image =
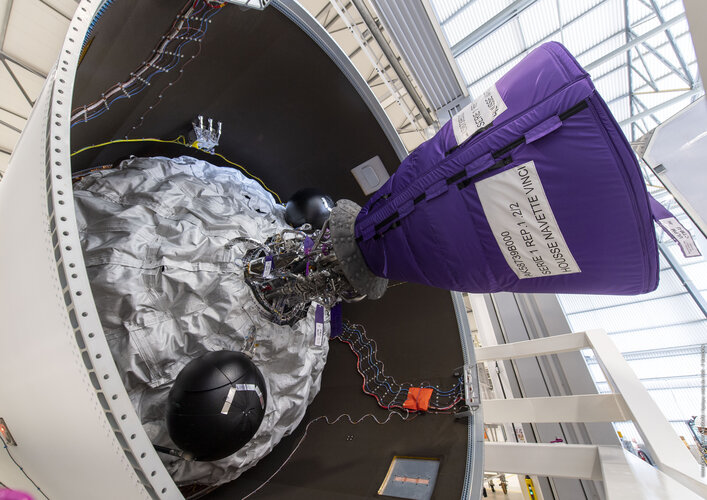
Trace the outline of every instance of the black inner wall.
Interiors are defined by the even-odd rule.
[[[199,113],[223,122],[223,134],[217,151],[256,175],[285,200],[300,187],[317,186],[331,194],[334,199],[349,198],[361,204],[366,200],[349,169],[378,154],[391,174],[400,162],[376,120],[351,84],[313,40],[272,6],[261,12],[227,6],[211,20],[199,55],[188,64],[177,82],[178,71],[157,75],[141,94],[115,103],[108,112],[91,121],[71,128],[71,150],[126,137],[172,139],[191,130],[191,122]],[[450,415],[422,415],[404,423],[395,415],[387,425],[379,425],[368,419],[357,425],[314,423],[301,447],[270,483],[251,498],[338,499],[375,497],[394,455],[437,457],[442,461],[434,498],[459,498],[464,480],[467,433],[466,420],[457,421]],[[449,292],[404,283],[389,289],[383,299],[344,306],[344,318],[363,325],[378,344],[378,357],[385,362],[385,371],[401,382],[432,383],[446,389],[456,384],[451,372],[463,363],[459,337]],[[113,3],[96,25],[93,40],[77,73],[73,99],[74,109],[94,100],[118,81],[122,81],[146,59],[169,28],[185,0],[121,0]],[[389,413],[379,408],[373,398],[362,393],[355,357],[347,345],[333,339],[320,391],[297,430],[243,476],[209,494],[207,498],[241,498],[266,481],[291,453],[311,420],[324,414],[332,420],[345,412],[355,420],[371,412],[383,421]],[[73,156],[72,171],[118,162],[130,155],[197,156],[223,166],[221,160],[178,145],[133,143],[110,145]],[[196,44],[184,48],[185,60],[198,52]]]
[[[259,177],[285,200],[299,188],[314,186],[324,189],[335,199],[346,198],[362,203],[365,198],[349,170],[377,154],[391,173],[396,169],[399,161],[376,120],[347,79],[316,43],[274,7],[259,11],[228,5],[213,17],[197,57],[198,45],[194,42],[183,49],[187,63],[180,78],[179,68],[154,76],[150,86],[134,97],[116,101],[106,113],[86,123],[79,123],[71,129],[71,150],[75,151],[85,146],[127,137],[172,139],[191,130],[191,121],[200,114],[223,122],[223,134],[217,151]],[[112,4],[95,26],[95,36],[77,72],[72,108],[77,109],[96,100],[115,83],[123,81],[144,61],[148,59],[184,4],[184,0],[163,0],[153,1],[121,0]],[[102,164],[109,164],[130,155],[157,155],[164,147],[133,143],[88,151],[75,156],[72,163],[74,171]],[[175,146],[162,154],[191,154],[190,150]]]
[[[393,456],[431,457],[440,459],[440,470],[432,498],[440,500],[461,498],[466,462],[467,420],[444,414],[422,414],[406,422],[394,415],[386,425],[379,425],[369,417],[353,426],[344,418],[332,426],[320,420],[312,424],[301,446],[278,474],[250,499],[269,500],[287,498],[291,500],[320,499],[340,500],[382,497],[377,494]],[[455,368],[463,364],[458,331],[449,292],[413,284],[403,284],[389,289],[380,300],[344,305],[343,317],[365,326],[368,336],[378,343],[377,357],[384,362],[386,375],[393,375],[398,382],[429,383],[449,390],[457,381],[452,375]],[[236,480],[222,486],[205,497],[212,500],[239,499],[256,489],[282,465],[303,436],[305,425],[318,417],[327,416],[332,423],[339,415],[348,414],[354,421],[370,413],[383,422],[390,412],[378,407],[374,398],[361,391],[362,380],[356,369],[356,357],[346,344],[332,338],[327,363],[323,373],[321,390],[308,409],[302,423],[292,435],[283,439],[270,454]]]

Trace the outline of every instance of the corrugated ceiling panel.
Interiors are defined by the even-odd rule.
[[[673,271],[662,273],[659,287],[655,291],[639,296],[622,296],[600,295],[583,295],[563,294],[563,307],[566,314],[571,315],[589,312],[599,309],[620,308],[627,304],[648,302],[665,297],[686,293],[682,283]]]
[[[480,95],[494,84],[500,78],[522,59],[523,54],[516,56],[516,57],[498,69],[478,81],[474,84],[469,86],[469,92],[473,99],[474,98]]]
[[[472,83],[487,75],[505,61],[511,60],[523,51],[524,47],[520,33],[515,23],[507,23],[477,43],[472,49],[467,51],[458,57],[463,76],[467,82]]]
[[[33,101],[38,97],[44,85],[45,80],[27,70],[8,60],[8,64],[25,91]]]
[[[700,354],[696,353],[691,355],[649,359],[628,362],[630,366],[639,378],[651,378],[693,375],[700,372]]]
[[[651,45],[663,59],[668,61],[669,63],[678,68],[680,67],[680,63],[674,51],[668,41],[664,33],[662,33],[648,39],[647,43]],[[659,58],[653,54],[652,57]],[[654,62],[659,63],[659,60]]]
[[[666,416],[670,420],[683,420],[686,415],[700,415],[700,389],[696,388],[690,389],[674,389],[654,390],[650,391],[651,395]]]
[[[673,1],[658,2],[661,7],[661,10],[665,18],[665,19],[669,19],[684,12],[684,6],[681,0],[671,0]]]
[[[600,94],[606,101],[610,101],[628,93],[629,89],[628,84],[628,69],[625,65],[614,71],[613,71],[594,81],[595,86]]]
[[[528,46],[532,46],[549,35],[560,27],[560,23],[556,7],[557,3],[556,0],[540,0],[520,14],[517,18],[521,28],[524,42]]]
[[[594,6],[600,4],[603,0],[574,0],[570,1],[561,1],[557,2],[559,5],[560,18],[563,25],[567,24]]]
[[[593,57],[594,54],[606,54],[610,52],[612,48],[617,48],[623,45],[625,40],[623,33],[619,33],[608,40],[600,47],[593,48],[581,55],[579,61],[581,65],[585,67],[596,60],[601,56]],[[627,61],[626,53],[622,53],[589,70],[593,81],[597,81],[606,75],[621,69],[625,69]]]
[[[620,122],[630,117],[630,101],[628,96],[623,96],[616,100],[610,105],[610,109],[616,120]]]
[[[653,379],[653,378],[644,379],[644,384],[648,390],[665,389],[697,388],[701,386],[701,376],[689,375],[682,377],[658,378]]]
[[[5,126],[0,126],[0,148],[12,151],[20,135],[19,133]]]
[[[77,0],[44,0],[45,3],[55,9],[66,17],[70,19],[72,18],[77,6]]]
[[[588,48],[580,53],[576,53],[575,56],[580,64],[585,66],[591,63],[605,55],[617,49],[626,43],[626,38],[625,33],[621,30],[604,41]],[[626,63],[626,57],[625,54],[616,58],[612,62]],[[607,71],[602,65],[596,69],[600,69],[598,75]],[[614,66],[610,64],[607,68],[611,68]]]
[[[686,272],[695,286],[704,293],[707,289],[707,261],[703,260],[702,262],[694,262],[688,265],[684,265],[683,267]],[[674,252],[679,253],[679,251],[676,247]]]
[[[569,315],[570,322],[573,328],[581,331],[598,327],[602,327],[610,331],[618,331],[632,329],[647,329],[659,326],[695,321],[703,319],[704,315],[695,304],[691,297],[686,294],[626,305],[619,307],[610,308]]]
[[[561,30],[558,30],[554,32],[554,33],[540,41],[536,44],[531,49],[537,46],[547,42],[554,41],[561,43],[563,43],[563,35]]]
[[[681,93],[686,87],[684,81],[672,74],[669,74],[658,80],[659,87],[666,90],[659,92],[652,92],[652,90],[647,87],[644,91],[645,93],[638,94],[637,96],[644,105],[650,108],[661,104],[673,98]],[[686,103],[678,103],[678,109],[685,107]]]
[[[4,152],[0,151],[0,173],[2,173],[6,172],[9,162],[10,155]]]
[[[692,39],[687,28],[686,22],[685,24],[685,31],[681,31],[680,34],[675,34],[675,40],[679,50],[686,61],[688,65],[696,61],[696,56]],[[695,68],[692,74],[693,78],[699,76]]]
[[[647,5],[640,2],[634,1],[629,2],[629,21],[632,26],[641,20],[654,14],[654,10]]]
[[[0,106],[13,112],[28,117],[31,107],[24,97],[19,89],[12,79],[4,65],[0,65]]]
[[[439,20],[443,24],[447,19],[466,5],[473,3],[474,0],[437,0],[431,2]]]
[[[643,20],[636,23],[632,24],[631,28],[634,33],[639,36],[655,28],[660,25],[660,22],[652,12],[649,17],[643,18]]]
[[[574,54],[578,54],[601,42],[611,36],[624,29],[623,4],[622,0],[606,0],[605,2],[590,11],[584,15],[580,22],[575,22],[568,25],[563,29],[563,36],[566,47]]]
[[[26,119],[20,117],[3,109],[0,109],[0,120],[1,120],[16,128],[21,129],[23,128],[26,122]]]
[[[707,337],[707,321],[699,321],[699,322],[646,329],[613,334],[610,336],[620,351],[625,352],[634,350],[636,346],[640,346],[646,349],[666,349],[677,346],[686,346],[698,344],[705,341]]]
[[[541,43],[551,40],[561,41],[575,56],[584,67],[601,57],[622,47],[626,42],[626,5],[631,28],[637,36],[655,28],[661,22],[645,0],[575,0],[571,1],[537,0],[538,1],[466,52],[458,56],[457,60],[472,96],[478,95],[492,84],[528,52]],[[591,75],[618,121],[628,120],[631,115],[642,111],[641,101],[661,104],[679,94],[670,91],[685,88],[688,84],[677,82],[661,58],[677,68],[681,66],[664,33],[659,33],[631,51],[632,62],[646,79],[654,78],[661,92],[655,96],[646,92],[653,91],[637,73],[631,72],[634,90],[640,92],[633,112],[626,96],[629,91],[629,75],[626,54],[621,54],[592,69]],[[469,4],[448,25],[446,32],[453,44],[467,36],[509,3],[492,5],[492,0],[478,0]],[[697,69],[691,40],[687,31],[687,22],[683,20],[673,25],[670,30],[689,67],[693,81],[697,76]],[[666,20],[682,14],[684,10],[681,0],[658,0],[658,4],[664,7],[662,14]],[[683,102],[653,113],[661,121],[685,106]],[[633,128],[627,124],[621,127],[630,138]],[[655,46],[658,57],[648,52],[645,45]],[[647,130],[657,124],[648,118]],[[637,55],[639,49],[647,69]],[[432,0],[436,4],[442,4],[445,0]],[[504,32],[502,38],[497,35],[498,31]]]
[[[451,47],[478,28],[506,7],[512,3],[512,0],[476,0],[465,8],[457,15],[442,26],[444,32]],[[434,3],[441,3],[438,1]]]
[[[438,109],[463,95],[463,87],[458,81],[445,51],[433,25],[420,1],[400,0],[371,0],[387,30],[387,34],[391,37],[416,81],[434,109]],[[410,32],[409,26],[416,26],[414,33]]]
[[[637,48],[641,53],[645,62],[649,72],[655,83],[657,83],[659,89],[666,88],[662,83],[662,78],[671,73],[670,69],[661,63],[652,55],[641,48]],[[633,60],[633,64],[647,77],[648,77],[647,73],[643,64],[640,60]],[[642,85],[642,79],[641,82],[637,82],[637,85]]]

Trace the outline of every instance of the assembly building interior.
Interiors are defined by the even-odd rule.
[[[83,499],[433,499],[586,500],[707,498],[707,105],[703,83],[707,65],[707,7],[699,0],[0,0],[0,445],[0,500]]]

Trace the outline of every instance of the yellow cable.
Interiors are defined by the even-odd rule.
[[[130,139],[119,139],[85,147],[74,152],[70,156],[72,157],[85,151],[113,144],[120,143],[147,142],[151,142],[177,144],[188,147],[192,147],[200,151],[220,158],[230,164],[238,168],[242,171],[249,177],[260,183],[262,187],[274,196],[278,203],[283,204],[278,194],[267,187],[267,185],[258,177],[252,174],[242,166],[236,163],[231,161],[219,153],[210,153],[198,147],[196,141],[190,145],[187,144],[184,136],[180,136],[173,140],[164,140],[152,138]]]
[[[279,204],[283,204],[278,194],[268,188],[266,184],[261,179],[254,175],[248,172],[245,168],[240,165],[229,160],[221,154],[217,153],[208,153],[212,155],[217,156],[228,163],[233,165],[244,171],[249,176],[257,181],[269,192],[275,197]],[[200,151],[204,151],[198,148]]]

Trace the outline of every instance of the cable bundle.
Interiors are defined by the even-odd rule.
[[[377,345],[375,341],[367,337],[365,330],[362,325],[353,325],[345,321],[342,334],[336,338],[347,343],[357,358],[357,369],[363,380],[363,393],[373,396],[381,407],[385,409],[396,409],[407,410],[404,406],[410,388],[432,389],[429,408],[431,412],[454,412],[457,406],[463,403],[463,386],[461,377],[455,386],[448,390],[441,390],[433,386],[414,385],[409,383],[399,383],[392,377],[384,374],[384,363],[377,358]]]
[[[130,77],[126,81],[117,83],[102,95],[97,101],[73,110],[71,120],[72,127],[80,123],[84,123],[101,115],[120,99],[129,98],[139,93],[149,86],[152,78],[156,75],[162,73],[167,73],[176,68],[185,57],[182,51],[185,47],[193,42],[201,43],[206,33],[211,18],[220,11],[221,5],[212,4],[204,0],[189,0],[177,17],[168,32],[153,51],[151,58],[141,64],[138,69],[130,73]]]

